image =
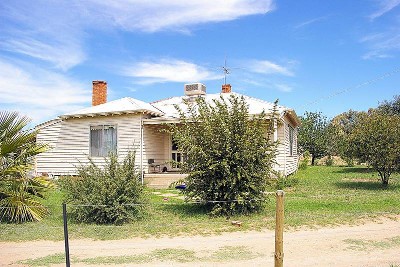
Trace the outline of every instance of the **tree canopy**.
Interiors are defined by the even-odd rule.
[[[354,164],[355,155],[354,146],[350,141],[350,137],[353,132],[355,128],[356,124],[359,120],[365,113],[351,110],[340,114],[336,116],[331,120],[330,127],[331,129],[329,138],[333,147],[332,151],[333,150],[336,155],[340,155],[350,166]]]
[[[386,100],[381,103],[378,107],[378,111],[388,115],[400,115],[400,95],[397,95],[393,97],[393,100],[389,101]]]
[[[298,133],[298,143],[300,151],[304,152],[307,151],[311,152],[312,159],[311,161],[313,166],[315,163],[315,159],[323,156],[327,154],[328,144],[328,128],[329,122],[326,117],[319,112],[305,112],[304,116],[300,116],[301,124]]]
[[[179,109],[181,124],[172,127],[170,131],[177,143],[179,150],[184,153],[185,160],[182,166],[182,171],[188,173],[186,193],[189,199],[205,202],[210,209],[211,214],[222,215],[242,214],[260,210],[266,198],[265,192],[268,178],[272,177],[276,148],[276,143],[272,141],[274,116],[267,117],[265,113],[255,116],[250,116],[248,106],[244,99],[232,95],[228,100],[222,98],[207,104],[204,99],[200,97],[193,103],[187,102],[187,113]]]
[[[379,174],[383,185],[388,185],[390,175],[394,172],[400,170],[400,115],[388,115],[375,111],[370,111],[369,113],[365,113],[357,122],[355,128],[350,137],[350,143],[352,143],[357,157],[371,165]]]

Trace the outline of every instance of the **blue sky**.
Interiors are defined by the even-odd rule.
[[[183,94],[183,84],[200,81],[206,85],[208,94],[220,92],[223,81],[222,67],[226,58],[231,73],[226,79],[232,86],[233,91],[269,101],[279,100],[280,104],[295,109],[299,116],[306,111],[320,111],[329,118],[348,110],[366,110],[400,93],[400,0],[273,1],[234,0],[230,1],[202,0],[183,1],[179,0],[116,0],[112,1],[90,0],[46,1],[2,0],[0,4],[0,110],[15,110],[32,118],[34,123],[39,123],[61,114],[91,105],[91,80],[107,80],[109,90],[108,101],[128,96],[149,102]]]

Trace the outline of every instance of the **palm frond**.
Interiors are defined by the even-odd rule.
[[[1,182],[0,187],[0,220],[3,221],[19,223],[27,221],[40,221],[44,216],[48,214],[48,209],[37,200],[44,197],[44,192],[48,189],[53,187],[54,185],[50,180],[43,177],[37,177],[35,178],[21,178],[17,179],[13,178]]]

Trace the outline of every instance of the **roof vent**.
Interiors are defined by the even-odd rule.
[[[203,95],[207,94],[206,93],[206,87],[204,84],[200,83],[194,83],[192,84],[185,84],[184,87],[184,92],[186,96]]]

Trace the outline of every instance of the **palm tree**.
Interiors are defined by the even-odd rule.
[[[2,111],[0,113],[0,221],[14,222],[37,221],[42,219],[48,212],[47,208],[40,203],[39,199],[44,197],[44,192],[53,185],[49,180],[43,177],[29,177],[28,172],[32,169],[35,155],[44,152],[47,148],[47,144],[38,144],[36,141],[36,131],[26,129],[30,121],[29,117],[21,116],[16,112]]]

